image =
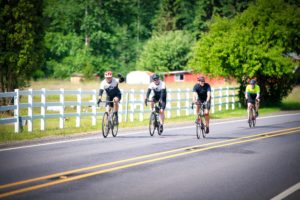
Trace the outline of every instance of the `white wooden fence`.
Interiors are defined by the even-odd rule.
[[[48,90],[44,89],[38,90],[34,90],[30,89],[21,91],[17,89],[13,92],[0,93],[0,98],[14,98],[14,105],[0,106],[0,112],[4,112],[9,110],[13,110],[14,116],[9,118],[0,118],[0,124],[14,123],[15,132],[20,132],[22,128],[22,122],[26,121],[27,123],[28,132],[33,132],[33,122],[36,120],[40,120],[40,130],[45,130],[46,126],[46,120],[50,118],[59,118],[59,128],[64,129],[65,118],[74,117],[76,118],[75,126],[80,127],[82,117],[90,116],[93,126],[101,122],[95,117],[103,115],[103,108],[102,111],[98,108],[96,103],[97,101],[98,91],[94,90],[66,90],[62,89],[58,90]],[[126,91],[122,91],[122,99],[119,108],[119,121],[124,122],[138,120],[143,121],[145,117],[145,114],[150,113],[150,107],[145,108],[144,104],[145,94],[144,90],[132,90]],[[190,89],[180,89],[174,90],[168,89],[167,94],[166,117],[170,119],[173,115],[177,116],[195,114],[195,110],[191,110],[192,92]],[[212,88],[212,96],[211,109],[212,113],[224,109],[228,110],[229,108],[234,109],[238,102],[237,92],[238,88],[221,88]],[[60,101],[53,102],[47,99],[47,96],[55,96]],[[76,108],[76,112],[65,113],[66,107]],[[20,114],[20,109],[27,109],[26,116]],[[26,95],[28,99],[26,103],[22,103],[19,101],[21,96],[23,102]],[[72,96],[73,101],[66,101],[65,97]],[[47,113],[48,110],[55,110],[59,113]],[[38,108],[38,115],[36,109],[33,108]],[[40,100],[34,101],[35,98]]]

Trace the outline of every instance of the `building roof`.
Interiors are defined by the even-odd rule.
[[[166,75],[181,74],[188,74],[193,72],[193,70],[184,70],[182,71],[176,71],[164,72],[161,74]]]

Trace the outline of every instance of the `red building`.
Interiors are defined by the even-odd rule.
[[[205,77],[205,81],[213,85],[220,85],[225,83],[225,79],[224,77],[220,77],[210,78],[206,75],[200,74],[194,74],[192,70],[188,70],[186,71],[173,71],[164,73],[164,79],[166,83],[181,82],[195,82],[197,81],[197,77],[201,75]]]

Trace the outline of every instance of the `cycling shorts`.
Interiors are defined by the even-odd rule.
[[[119,94],[112,96],[108,96],[106,97],[106,101],[114,101],[112,100],[116,97],[118,97],[119,101],[121,100],[121,96],[122,96],[120,92]],[[106,106],[114,107],[113,106],[113,102],[106,102]]]
[[[152,101],[156,103],[159,102],[159,103],[159,108],[165,110],[166,106],[166,100],[164,100],[161,102],[158,101],[160,100],[160,97],[158,96],[153,96],[152,99]]]

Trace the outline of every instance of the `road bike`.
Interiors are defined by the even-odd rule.
[[[159,116],[160,106],[159,108],[158,102],[155,102],[154,108],[151,113],[150,115],[149,124],[149,130],[150,136],[153,136],[155,132],[156,129],[159,136],[160,135],[162,134],[162,130],[160,130],[160,120]],[[147,102],[152,102],[154,101],[147,100]]]
[[[250,128],[253,127],[255,127],[256,123],[256,110],[255,105],[251,104],[249,114],[248,123]]]
[[[116,114],[113,108],[109,107],[109,112],[104,112],[102,120],[102,133],[104,138],[106,138],[111,130],[111,134],[112,132],[113,137],[116,137],[118,132],[118,123]],[[100,103],[114,103],[116,102],[110,101],[103,101]],[[109,106],[108,104],[107,106]]]
[[[196,125],[196,135],[199,140],[200,138],[201,133],[204,139],[205,138],[206,138],[205,126],[204,123],[205,125],[204,109],[205,103],[197,102],[199,103],[192,103],[192,110],[194,106],[194,104],[196,104],[200,105],[200,110],[195,121]]]

